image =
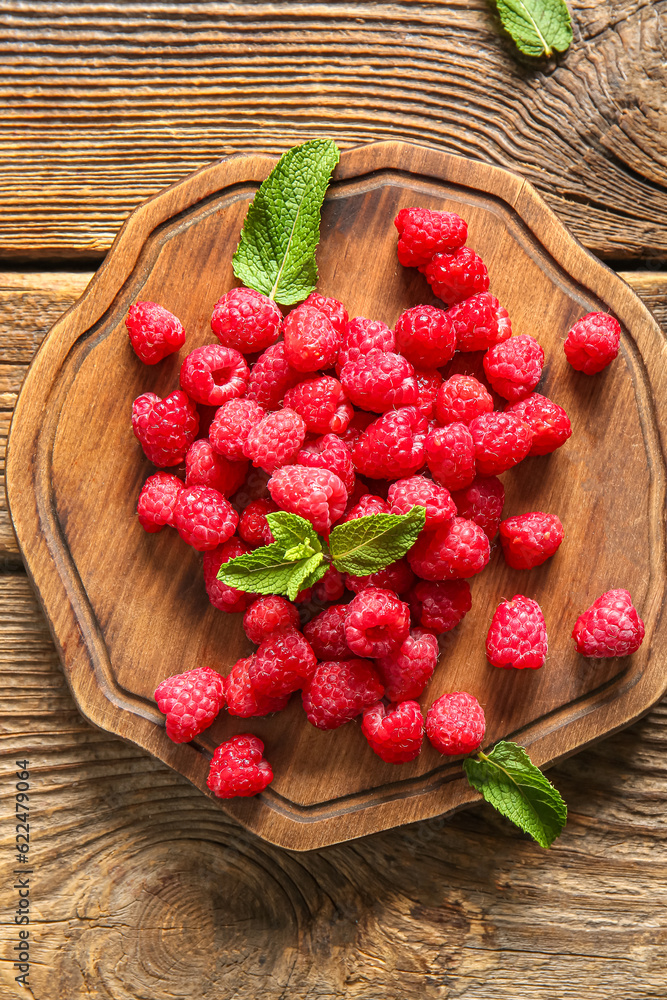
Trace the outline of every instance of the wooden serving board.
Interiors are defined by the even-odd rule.
[[[440,757],[428,744],[417,761],[398,767],[385,764],[370,751],[356,722],[326,734],[308,725],[296,695],[284,714],[251,721],[223,716],[193,744],[176,747],[167,738],[151,694],[162,677],[207,663],[226,673],[236,659],[251,652],[238,616],[227,616],[209,605],[203,585],[200,557],[171,530],[148,536],[136,522],[136,497],[151,468],[131,432],[131,400],[149,389],[163,396],[176,388],[183,355],[213,339],[208,322],[216,299],[234,283],[231,261],[247,206],[275,159],[255,155],[231,157],[201,170],[142,205],[127,219],[105,262],[82,297],[54,326],[32,364],[16,408],[8,446],[7,487],[13,521],[27,567],[53,632],[76,703],[89,721],[145,748],[207,792],[205,782],[211,750],[231,734],[250,730],[262,737],[275,772],[274,783],[258,798],[220,803],[220,807],[269,841],[301,851],[452,811],[478,798],[462,776],[460,762]],[[446,637],[437,671],[422,700],[425,707],[446,691],[465,689],[479,697],[488,717],[487,745],[508,736],[529,747],[534,762],[543,767],[637,718],[661,696],[667,685],[665,646],[665,345],[656,323],[629,287],[575,242],[528,183],[502,170],[413,145],[391,141],[343,152],[323,212],[319,290],[344,300],[351,315],[365,315],[393,325],[401,310],[421,302],[436,302],[419,272],[397,265],[393,219],[399,208],[414,204],[460,212],[469,222],[469,243],[488,263],[492,291],[510,311],[514,332],[534,334],[547,353],[541,390],[566,407],[575,431],[567,445],[551,456],[529,459],[504,477],[507,493],[505,516],[537,509],[558,513],[565,526],[565,542],[554,558],[530,573],[510,570],[495,546],[489,567],[472,581],[473,608],[460,627]],[[577,656],[570,635],[575,618],[602,590],[627,587],[646,622],[646,641],[634,657],[596,663]],[[485,633],[498,600],[520,592],[538,600],[545,613],[550,642],[549,659],[541,671],[500,671],[488,665],[484,653]],[[142,366],[131,350],[123,322],[129,305],[138,299],[155,299],[180,317],[188,334],[185,350],[153,367]],[[612,311],[624,327],[620,356],[603,374],[590,378],[571,370],[561,345],[570,324],[593,308]]]

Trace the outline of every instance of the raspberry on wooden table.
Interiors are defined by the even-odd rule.
[[[408,596],[413,619],[416,624],[440,634],[450,631],[460,623],[472,607],[471,587],[465,579],[435,582],[425,581],[417,582]]]
[[[348,321],[348,313],[344,306],[340,301],[330,297],[327,297],[315,291],[308,296],[303,303],[303,305],[315,308],[327,316],[337,333],[342,336],[346,325]]]
[[[181,390],[177,390],[163,399],[153,393],[145,393],[134,400],[132,410],[132,423],[133,431],[140,443],[147,458],[157,466],[166,467],[177,465],[183,462],[186,452],[195,438],[199,427],[199,416],[194,402]]]
[[[292,463],[305,439],[306,433],[306,426],[300,415],[290,408],[285,408],[268,414],[250,430],[243,449],[246,457],[252,460],[254,466],[261,468],[270,473],[281,467]]]
[[[242,592],[228,585],[217,579],[217,574],[221,565],[238,556],[250,552],[250,548],[235,536],[214,549],[205,552],[203,558],[203,571],[205,587],[211,604],[218,609],[228,613],[244,612],[249,605],[258,595]]]
[[[182,325],[176,316],[157,303],[146,301],[140,301],[130,306],[125,322],[132,347],[141,361],[150,365],[156,364],[165,357],[179,350],[185,344],[185,335]]]
[[[407,359],[398,354],[373,349],[355,361],[349,361],[341,368],[340,379],[346,395],[350,402],[362,409],[382,413],[404,406],[412,406],[417,402],[418,392],[413,367]]]
[[[489,279],[488,271],[481,257],[468,247],[462,247],[454,253],[437,253],[428,264],[419,267],[420,271],[424,274],[434,293],[448,305],[452,305],[479,293],[488,291]]]
[[[276,303],[261,293],[250,288],[238,287],[233,288],[222,296],[215,305],[211,319],[211,327],[221,344],[246,354],[250,354],[264,350],[277,341],[281,330],[282,314]]]
[[[342,339],[341,333],[336,330],[326,314],[318,309],[304,303],[291,311],[285,319],[283,325],[285,356],[291,367],[299,372],[308,373],[330,368],[336,362]]]
[[[209,439],[214,450],[231,461],[244,461],[243,447],[251,430],[265,417],[266,413],[257,403],[249,399],[243,398],[230,400],[217,409],[209,429]]]
[[[412,700],[406,700],[396,704],[392,704],[386,707],[382,701],[364,710],[361,729],[371,748],[384,762],[396,764],[407,762],[415,759],[421,751],[424,733],[424,721],[419,704]]]
[[[394,702],[417,698],[421,695],[432,676],[437,663],[439,653],[438,640],[431,632],[419,627],[411,630],[399,648],[390,653],[377,658],[377,666],[385,686],[385,697]]]
[[[544,352],[540,344],[531,335],[520,335],[506,340],[489,349],[483,361],[485,373],[493,389],[501,396],[511,402],[515,402],[528,396],[540,380],[544,361]]]
[[[456,517],[450,526],[441,527],[430,531],[424,530],[408,553],[407,557],[412,570],[420,577],[426,580],[436,581],[468,578],[480,572],[488,563],[490,556],[490,547],[489,540],[481,527],[468,519]]]
[[[197,486],[184,488],[179,495],[174,511],[174,525],[182,539],[200,552],[214,549],[232,537],[238,524],[238,514],[224,496],[216,490],[208,487]]]
[[[251,685],[249,674],[249,666],[255,657],[251,656],[237,661],[224,681],[225,696],[227,701],[227,709],[230,715],[244,718],[263,716],[284,710],[289,700],[289,695],[279,698],[274,698],[260,694]]]
[[[356,594],[369,587],[384,589],[400,594],[407,593],[414,581],[414,575],[405,558],[402,558],[367,576],[361,576],[349,574],[345,574],[345,586]]]
[[[341,479],[328,470],[295,465],[290,465],[276,470],[269,481],[268,486],[271,496],[281,509],[298,515],[311,522],[316,532],[327,535],[331,527],[344,513],[347,502],[347,493]]]
[[[473,521],[482,527],[490,541],[494,539],[499,529],[505,498],[505,491],[502,482],[495,476],[477,476],[469,486],[462,490],[453,492],[452,498],[456,506],[458,515]]]
[[[343,595],[345,590],[345,586],[343,575],[331,564],[322,578],[313,586],[312,590],[314,599],[323,602],[339,601]]]
[[[483,709],[475,697],[466,692],[453,692],[442,696],[433,703],[426,716],[426,734],[432,745],[443,755],[452,756],[472,753],[481,746],[485,732],[485,718]]]
[[[363,317],[355,317],[346,324],[343,333],[342,342],[335,370],[340,374],[344,365],[351,361],[356,361],[373,349],[378,349],[384,352],[396,352],[395,334],[386,324]]]
[[[354,655],[347,645],[345,634],[345,621],[347,614],[348,606],[344,604],[332,604],[317,615],[304,627],[303,632],[318,659],[339,661],[345,659],[353,659]]]
[[[341,433],[346,429],[353,414],[352,406],[344,407],[345,399],[342,387],[338,379],[328,376],[306,379],[288,390],[285,394],[283,405],[295,411],[303,418],[309,432],[320,434],[326,434],[337,428],[336,433]]]
[[[269,634],[260,644],[249,667],[249,676],[253,688],[261,694],[277,697],[288,695],[300,688],[309,681],[317,665],[317,659],[306,638],[294,627],[284,627]]]
[[[409,633],[410,617],[408,605],[401,601],[395,593],[385,589],[369,587],[359,592],[349,604],[345,625],[345,635],[348,647],[358,656],[377,657],[385,655],[400,647]]]
[[[246,611],[243,620],[243,627],[247,637],[252,642],[259,645],[271,634],[282,628],[298,628],[300,619],[298,609],[284,597],[277,595],[267,595],[256,598]]]
[[[469,429],[473,439],[475,450],[475,461],[478,474],[482,476],[496,476],[515,466],[528,455],[532,442],[532,432],[526,423],[516,414],[495,412],[482,414],[470,422]]]
[[[409,478],[396,481],[390,485],[387,496],[387,500],[390,506],[391,514],[405,515],[416,505],[424,507],[426,514],[425,527],[429,528],[451,523],[456,513],[456,508],[449,492],[446,488],[422,476],[414,476]]]
[[[397,251],[399,263],[404,266],[418,266],[428,263],[436,253],[444,251],[455,251],[464,245],[467,237],[467,223],[455,213],[441,212],[418,207],[409,207],[400,210],[393,221],[399,233]]]
[[[395,324],[396,349],[417,368],[439,368],[451,360],[456,349],[456,337],[445,311],[428,305],[418,305],[403,312]]]
[[[542,564],[556,552],[563,540],[564,534],[562,523],[556,515],[542,512],[531,512],[509,518],[500,523],[500,539],[505,559],[508,565],[515,569],[530,569]]]
[[[249,377],[249,368],[242,354],[228,347],[212,344],[197,348],[185,358],[180,371],[180,384],[190,397],[200,404],[212,406],[219,406],[231,399],[240,397],[245,393]]]
[[[494,666],[506,669],[539,669],[544,665],[548,649],[547,635],[544,617],[538,602],[517,593],[511,600],[502,600],[494,613],[486,641],[486,653],[488,661]]]
[[[201,667],[167,678],[160,683],[155,692],[155,698],[160,712],[166,715],[166,734],[173,742],[180,743],[188,742],[211,725],[225,703],[224,685],[222,676],[209,667]]]
[[[487,350],[496,344],[508,339],[511,335],[511,323],[506,309],[500,305],[496,297],[487,292],[481,292],[451,306],[446,314],[456,337],[456,350],[463,352]]]
[[[629,592],[623,589],[615,589],[604,593],[577,619],[572,634],[578,652],[585,657],[600,658],[617,657],[631,655],[641,646],[645,633],[645,626],[632,602]]]
[[[186,486],[206,485],[228,497],[235,493],[245,481],[248,468],[247,460],[233,462],[216,452],[208,439],[202,438],[194,441],[186,454],[185,460],[186,472]]]
[[[443,426],[453,423],[460,423],[469,424],[471,420],[483,413],[492,412],[494,407],[493,398],[482,383],[472,376],[455,375],[444,381],[439,390],[436,402],[436,416],[439,424]]]
[[[350,721],[358,715],[367,707],[374,704],[383,697],[384,687],[371,662],[364,659],[354,658],[343,661],[326,661],[319,663],[307,687],[304,688],[302,695],[303,706],[309,722],[316,727],[323,730],[333,730]]]
[[[438,393],[443,381],[442,375],[436,370],[425,370],[415,368],[414,375],[417,386],[418,396],[416,405],[425,416],[430,420],[434,415]]]
[[[524,399],[506,406],[504,411],[514,413],[527,424],[533,433],[533,437],[529,456],[539,456],[551,453],[563,445],[570,438],[572,431],[570,421],[565,411],[562,407],[543,395],[534,392]]]
[[[352,455],[355,466],[360,473],[370,478],[391,480],[408,477],[416,472],[424,465],[426,456],[425,443],[428,432],[428,421],[416,407],[406,407],[393,411],[389,411],[373,422],[353,444]]]
[[[613,360],[617,357],[619,351],[621,330],[620,325],[614,317],[601,312],[591,312],[580,319],[570,330],[564,343],[564,349],[567,360],[574,369],[588,375],[599,373]]]
[[[476,471],[474,442],[469,430],[465,423],[451,423],[444,427],[437,427],[430,432],[426,440],[426,455],[428,467],[434,479],[448,490],[456,490],[464,488],[474,480]]]
[[[242,734],[231,738],[219,746],[214,752],[207,779],[207,786],[218,798],[246,797],[255,795],[264,790],[273,779],[273,773],[270,764],[263,758],[264,744],[259,738],[251,734]]]
[[[238,534],[243,541],[254,547],[269,545],[275,541],[265,515],[275,512],[280,509],[272,500],[260,498],[249,502],[243,510],[240,516],[238,528]]]
[[[159,532],[166,525],[173,525],[174,509],[180,492],[184,487],[184,483],[177,477],[169,473],[159,471],[146,480],[140,493],[137,504],[137,511],[139,523],[149,533]]]
[[[343,483],[349,495],[355,487],[355,471],[351,453],[348,447],[337,435],[330,433],[316,439],[304,445],[299,451],[296,458],[296,462],[303,466],[328,469],[340,478]]]
[[[298,383],[302,376],[290,366],[287,359],[283,342],[279,342],[267,348],[252,366],[247,386],[246,399],[254,401],[266,411],[270,411],[278,409],[287,390]]]
[[[390,505],[380,497],[368,493],[361,497],[355,506],[349,510],[343,519],[344,523],[358,518],[376,514],[391,513]]]

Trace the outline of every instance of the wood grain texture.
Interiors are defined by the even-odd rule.
[[[667,131],[665,127],[667,4],[629,0],[571,2],[576,34],[571,49],[557,59],[536,63],[519,58],[485,0],[405,0],[395,3],[307,3],[93,2],[4,0],[0,38],[3,66],[0,154],[4,168],[0,193],[0,253],[6,257],[100,256],[107,250],[122,219],[137,202],[212,159],[237,151],[280,151],[313,135],[331,136],[345,147],[370,140],[399,137],[514,169],[531,180],[584,245],[606,256],[667,256]]]

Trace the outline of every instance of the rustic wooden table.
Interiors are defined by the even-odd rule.
[[[145,754],[84,723],[68,694],[46,626],[23,570],[3,499],[0,511],[0,664],[2,675],[3,800],[11,805],[13,761],[29,757],[31,776],[31,994],[38,1000],[93,998],[368,998],[565,998],[644,1000],[666,997],[667,891],[667,700],[634,726],[552,769],[551,776],[570,804],[566,832],[547,854],[485,807],[308,854],[294,854],[269,846],[234,824],[184,780]],[[26,368],[50,324],[82,293],[128,211],[145,197],[208,161],[238,150],[279,151],[316,134],[333,137],[344,147],[376,138],[404,138],[505,166],[531,180],[581,242],[624,276],[667,330],[667,4],[633,0],[573,1],[575,41],[565,56],[535,65],[519,61],[484,0],[379,3],[75,2],[0,0],[3,77],[0,207],[0,421],[4,438]],[[3,909],[1,997],[23,995],[14,981],[14,824],[7,811],[2,825]]]

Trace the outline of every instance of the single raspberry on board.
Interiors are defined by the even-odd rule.
[[[468,247],[463,246],[454,253],[437,253],[430,262],[418,269],[424,274],[434,293],[448,305],[452,305],[479,293],[488,291],[489,279],[488,271],[481,257]]]
[[[502,482],[495,476],[484,477],[478,476],[473,481],[466,489],[452,493],[452,498],[456,506],[458,515],[473,521],[482,527],[490,541],[494,539],[499,529],[505,497],[505,491]]]
[[[281,329],[282,315],[276,303],[260,292],[248,288],[239,287],[233,288],[222,296],[215,305],[211,319],[211,328],[223,346],[230,347],[247,355],[264,350],[277,341]]]
[[[425,443],[428,431],[428,421],[416,407],[406,407],[384,414],[370,425],[362,435],[353,443],[352,455],[355,466],[360,473],[370,478],[391,480],[408,477],[416,472],[424,465],[426,456]]]
[[[287,359],[283,342],[279,342],[267,348],[252,366],[247,386],[246,399],[254,401],[266,411],[270,411],[278,409],[287,390],[298,383],[301,379],[301,374],[290,366]]]
[[[147,458],[157,466],[166,467],[177,465],[183,462],[186,453],[197,433],[199,425],[199,418],[196,406],[183,391],[177,390],[163,399],[153,393],[145,393],[134,400],[132,410],[132,423],[133,431],[140,443]]]
[[[296,462],[303,466],[328,469],[340,478],[349,494],[355,487],[355,471],[351,453],[346,444],[336,434],[327,434],[304,445],[299,451],[296,458]]]
[[[514,413],[527,424],[533,433],[533,437],[529,455],[534,456],[549,454],[561,447],[571,435],[572,431],[570,421],[564,409],[543,395],[534,392],[522,400],[505,406],[505,411]]]
[[[417,385],[418,397],[416,405],[425,416],[430,420],[434,415],[438,393],[443,382],[441,374],[436,370],[427,370],[415,369],[414,375]]]
[[[198,551],[206,551],[214,549],[228,540],[235,532],[238,522],[238,514],[224,496],[216,490],[209,487],[197,486],[184,488],[179,495],[174,510],[174,525],[182,539]]]
[[[209,428],[209,439],[214,450],[231,461],[244,461],[243,447],[251,430],[265,417],[266,413],[257,403],[249,399],[243,398],[230,400],[217,409]]]
[[[470,421],[481,414],[494,411],[493,398],[482,383],[472,376],[454,375],[441,384],[438,394],[436,404],[436,414],[438,423],[444,426],[453,423],[463,423],[469,425]]]
[[[347,645],[345,634],[345,621],[347,614],[348,606],[344,604],[333,604],[326,608],[305,625],[303,631],[305,636],[319,660],[336,660],[353,659],[354,655]]]
[[[501,474],[516,465],[528,455],[532,442],[532,431],[517,414],[495,412],[482,414],[471,421],[469,427],[475,447],[475,461],[478,474],[482,476],[493,476]]]
[[[509,518],[500,523],[500,539],[507,565],[515,569],[530,569],[542,564],[556,552],[563,540],[564,534],[562,523],[556,515],[542,512],[531,512]]]
[[[345,625],[345,634],[348,647],[358,656],[376,657],[383,656],[400,647],[409,633],[410,617],[408,605],[401,601],[396,594],[388,590],[369,587],[359,592],[349,604]]]
[[[390,505],[380,497],[367,493],[361,497],[354,507],[350,509],[343,519],[343,523],[363,517],[376,514],[391,513]]]
[[[449,492],[446,488],[422,476],[414,476],[409,478],[396,481],[390,485],[387,496],[387,500],[392,514],[406,515],[415,505],[424,506],[426,513],[425,528],[431,528],[444,524],[450,524],[456,514],[456,508]]]
[[[194,441],[185,456],[186,476],[186,486],[208,486],[229,497],[244,483],[248,467],[247,460],[233,462],[216,452],[208,439],[202,438]]]
[[[317,665],[317,659],[306,638],[294,627],[284,627],[271,633],[261,642],[249,667],[249,675],[252,686],[260,693],[274,697],[285,696],[302,687],[310,679]]]
[[[293,462],[306,437],[306,426],[300,415],[288,407],[268,414],[250,430],[243,449],[246,457],[252,460],[254,466],[271,473],[277,469]]]
[[[489,349],[483,362],[486,375],[493,389],[502,397],[512,402],[522,399],[529,395],[541,378],[544,361],[544,352],[540,344],[531,335],[520,335],[506,340]]]
[[[364,710],[361,729],[371,748],[384,762],[397,764],[414,760],[421,751],[424,733],[424,721],[419,704],[411,699],[386,707],[382,701]]]
[[[329,470],[293,465],[277,469],[269,481],[268,486],[271,496],[281,509],[298,515],[310,521],[316,532],[327,535],[331,527],[344,513],[347,502],[347,493],[341,479]]]
[[[154,365],[167,356],[179,350],[185,344],[185,335],[182,325],[177,317],[155,302],[139,301],[130,306],[125,322],[132,347],[140,360],[146,364]]]
[[[270,764],[263,758],[264,744],[259,738],[251,734],[241,734],[231,738],[216,748],[211,763],[207,780],[207,786],[218,798],[246,797],[255,795],[263,791],[273,779],[273,772]]]
[[[350,574],[345,574],[345,586],[356,594],[369,587],[390,590],[397,594],[407,593],[414,581],[414,575],[405,558],[402,558],[374,573],[366,576],[358,576]]]
[[[450,631],[460,623],[472,607],[471,590],[467,580],[448,580],[439,582],[418,582],[409,594],[408,599],[414,621],[419,625],[440,634]]]
[[[506,669],[538,669],[544,665],[548,648],[547,635],[544,617],[538,602],[517,593],[510,601],[503,599],[495,610],[486,641],[486,653],[488,661],[494,666]]]
[[[428,305],[418,305],[403,312],[395,324],[396,349],[417,368],[439,368],[451,360],[456,349],[456,337],[445,311]]]
[[[306,379],[287,391],[284,398],[283,405],[297,412],[304,420],[308,431],[319,434],[326,434],[334,430],[334,424],[341,429],[335,433],[345,430],[352,415],[352,409],[349,405],[345,410],[341,410],[341,403],[346,402],[341,384],[337,379],[329,376]]]
[[[385,352],[392,352],[396,351],[395,334],[386,324],[361,317],[353,317],[344,328],[336,369],[339,374],[345,364],[351,361],[356,361],[373,349],[378,349]]]
[[[465,423],[451,423],[444,427],[437,427],[430,432],[426,440],[426,455],[428,467],[434,479],[448,490],[456,490],[464,488],[472,482],[476,473],[474,443],[469,429]]]
[[[238,556],[250,552],[250,548],[235,536],[223,544],[214,549],[205,552],[203,558],[203,571],[205,587],[210,601],[216,608],[227,613],[233,613],[244,612],[249,605],[258,595],[242,592],[228,585],[217,579],[217,575],[221,565]]]
[[[322,578],[312,587],[313,599],[323,602],[339,601],[343,595],[345,590],[345,585],[343,575],[331,564]]]
[[[475,697],[466,692],[453,692],[442,696],[433,703],[426,716],[426,734],[433,746],[443,755],[452,756],[472,753],[481,746],[485,732],[485,718],[483,709]]]
[[[468,578],[480,572],[488,563],[490,556],[490,547],[489,540],[481,527],[468,519],[456,517],[450,526],[441,527],[431,531],[424,530],[408,553],[408,562],[416,575],[426,580],[436,581]]]
[[[227,702],[227,709],[230,715],[245,718],[266,715],[283,710],[287,706],[289,699],[289,695],[279,698],[272,698],[255,691],[251,684],[249,674],[249,667],[255,656],[251,656],[237,661],[225,679],[225,694]]]
[[[511,323],[506,309],[502,307],[496,297],[487,292],[481,292],[451,306],[446,313],[456,336],[456,350],[464,352],[485,350],[511,337]]]
[[[621,331],[620,325],[614,317],[601,312],[591,312],[580,319],[570,330],[564,343],[564,349],[567,360],[574,369],[588,375],[596,374],[604,369],[618,355]]]
[[[633,606],[631,597],[628,591],[623,589],[616,589],[604,593],[577,619],[572,634],[578,652],[585,657],[604,658],[630,655],[638,649],[642,643],[645,632],[644,623]]]
[[[282,628],[298,628],[300,619],[298,609],[284,597],[277,595],[260,596],[252,603],[244,614],[243,627],[247,637],[252,642],[258,645],[271,634]]]
[[[166,735],[175,743],[186,743],[210,726],[225,703],[224,685],[222,676],[209,667],[201,667],[167,678],[160,683],[155,692],[155,698],[160,712],[166,715]]]
[[[243,510],[240,516],[238,528],[238,533],[242,540],[253,547],[269,545],[274,542],[274,538],[266,518],[266,514],[278,511],[279,507],[272,500],[260,498],[249,502]]]
[[[413,367],[407,359],[397,354],[374,349],[355,361],[348,361],[341,370],[340,377],[347,399],[359,408],[378,413],[382,413],[404,406],[412,406],[417,402],[418,392]]]
[[[450,252],[457,250],[464,245],[467,237],[467,223],[455,213],[442,212],[416,207],[402,208],[393,221],[399,233],[397,252],[399,262],[404,266],[419,266],[428,263],[436,253],[444,251]]]
[[[180,492],[184,487],[184,483],[178,477],[160,470],[146,480],[140,493],[137,504],[137,511],[139,523],[148,533],[155,533],[161,530],[166,525],[173,525],[174,509]]]
[[[228,347],[212,344],[194,349],[184,360],[180,373],[180,385],[192,399],[201,404],[212,406],[219,406],[231,399],[240,397],[245,393],[249,377],[249,368],[242,354]]]
[[[437,663],[439,651],[437,638],[429,631],[416,627],[410,631],[399,648],[377,659],[377,666],[385,686],[385,697],[394,702],[417,698],[421,695],[432,676]]]
[[[312,292],[305,300],[303,305],[314,308],[325,314],[336,331],[342,336],[346,325],[348,321],[348,314],[343,304],[339,301],[333,298],[324,296],[316,292]]]
[[[380,679],[371,662],[364,659],[354,658],[343,661],[326,661],[319,663],[307,687],[304,688],[302,696],[303,706],[309,722],[316,727],[323,730],[335,729],[356,717],[367,707],[374,704],[382,697],[384,689]]]
[[[304,303],[290,312],[284,321],[283,325],[285,356],[292,368],[299,372],[308,373],[332,367],[336,361],[342,338],[341,334],[336,330],[326,314],[318,309]]]

